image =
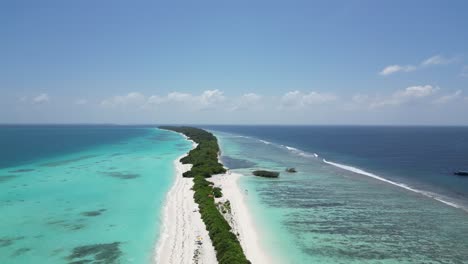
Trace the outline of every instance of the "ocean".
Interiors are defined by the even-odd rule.
[[[9,264],[42,263],[151,263],[162,222],[161,212],[168,191],[174,180],[174,160],[187,152],[192,144],[176,133],[140,126],[58,126],[46,125],[29,126],[1,125],[0,133],[0,262]]]
[[[261,245],[281,263],[468,263],[468,182],[468,178],[453,175],[454,170],[468,170],[468,127],[401,127],[333,126],[203,126],[219,137],[222,153],[221,158],[225,165],[234,171],[243,174],[239,184],[245,193],[249,208],[253,212],[256,226],[261,231]],[[278,179],[267,179],[250,176],[253,169],[268,169],[282,172]],[[284,172],[287,167],[297,168],[297,173]]]
[[[468,179],[453,175],[453,171],[468,169],[468,127],[361,127],[339,126],[203,126],[218,137],[222,152],[221,159],[226,166],[244,176],[239,182],[260,235],[262,247],[280,263],[468,263]],[[144,126],[24,126],[2,125],[0,131],[0,263],[151,263],[161,227],[161,213],[167,193],[174,180],[173,161],[191,149],[191,143],[175,133]],[[251,176],[253,169],[268,169],[282,172],[278,179],[268,179]],[[297,173],[284,172],[287,167],[296,167]]]

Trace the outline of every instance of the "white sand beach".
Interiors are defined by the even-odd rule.
[[[253,263],[276,263],[262,248],[259,241],[259,235],[255,227],[252,216],[249,211],[245,199],[247,199],[244,192],[238,187],[238,180],[242,175],[228,171],[227,173],[223,174],[215,175],[208,179],[208,180],[213,182],[215,186],[222,188],[223,197],[216,199],[218,201],[224,202],[229,199],[231,210],[231,217],[227,220],[233,229],[233,233],[238,234],[238,238],[245,253],[247,258]]]
[[[194,191],[192,190],[193,182],[193,178],[183,178],[182,174],[191,168],[190,164],[185,165],[180,162],[178,158],[175,162],[176,172],[174,185],[169,192],[166,199],[166,204],[164,208],[162,234],[156,248],[155,263],[161,264],[184,263],[189,263],[210,264],[217,263],[215,251],[204,224],[198,211],[198,206],[195,202],[193,197]]]
[[[191,188],[193,187],[193,178],[183,178],[182,174],[186,171],[190,170],[192,164],[183,164],[179,161],[184,155],[174,161],[176,171],[175,175],[176,179],[174,184],[167,196],[163,214],[163,218],[162,233],[157,245],[154,259],[155,263],[161,264],[184,263],[213,264],[217,263],[216,252],[210,240],[208,232],[199,212],[198,207],[193,198],[194,192]],[[259,241],[259,236],[257,232],[251,215],[246,204],[246,196],[240,189],[238,185],[238,179],[243,175],[232,173],[228,170],[225,174],[212,175],[208,180],[214,183],[214,185],[222,188],[223,197],[216,199],[216,202],[221,202],[230,201],[231,209],[231,214],[225,215],[232,228],[233,234],[238,234],[238,238],[247,257],[252,263],[275,263],[265,252],[261,247]],[[198,145],[193,141],[193,149]],[[183,136],[188,140],[189,140],[184,134]]]

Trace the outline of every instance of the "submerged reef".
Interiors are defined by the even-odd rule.
[[[30,172],[35,170],[33,169],[19,169],[17,170],[9,171],[9,173],[17,173]]]
[[[11,256],[16,257],[24,254],[32,250],[30,249],[32,248],[20,248],[16,250],[15,250]]]
[[[79,219],[74,221],[60,220],[55,220],[49,221],[45,224],[58,227],[66,229],[72,231],[74,231],[82,229],[86,227],[86,225],[82,223],[84,219]]]
[[[114,243],[102,244],[94,244],[82,246],[75,247],[72,251],[72,253],[66,258],[70,261],[69,264],[85,263],[100,264],[110,264],[119,263],[119,259],[122,254],[120,247],[121,242],[112,242]]]
[[[0,176],[0,183],[3,182],[5,182],[13,179],[19,176],[15,175],[6,175],[4,176]]]
[[[98,156],[96,155],[85,155],[87,156],[82,156],[74,159],[64,160],[52,162],[41,164],[40,165],[40,166],[45,167],[55,167],[64,165],[75,162],[80,161],[86,159],[92,158]]]
[[[92,217],[100,215],[105,211],[107,210],[105,209],[99,209],[101,210],[91,211],[82,212],[81,215],[89,217]]]
[[[113,172],[103,172],[103,174],[112,177],[122,179],[134,179],[140,177],[140,175],[139,174],[131,173]]]
[[[20,237],[4,237],[0,238],[0,248],[3,247],[7,247],[13,244],[18,240],[24,239],[24,237],[22,236]]]

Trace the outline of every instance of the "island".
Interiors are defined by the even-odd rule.
[[[257,171],[253,171],[252,174],[259,177],[272,178],[278,178],[280,174],[279,172],[263,170],[255,170]]]
[[[216,251],[216,257],[219,264],[250,264],[251,262],[247,259],[238,239],[236,235],[231,232],[231,227],[217,207],[215,201],[214,197],[222,197],[222,190],[218,187],[214,187],[212,183],[205,178],[210,178],[213,174],[225,173],[226,169],[218,162],[218,156],[220,151],[217,139],[213,134],[198,128],[182,126],[162,126],[159,128],[174,131],[182,134],[197,144],[196,148],[191,150],[188,155],[180,160],[182,164],[193,164],[192,168],[182,176],[193,178],[194,201],[198,204],[200,214],[208,232],[213,245]]]

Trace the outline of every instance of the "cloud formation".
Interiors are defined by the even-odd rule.
[[[379,73],[380,75],[385,76],[400,72],[411,72],[428,66],[445,65],[450,64],[455,62],[459,60],[458,59],[457,57],[448,58],[441,55],[436,55],[422,61],[422,62],[417,65],[391,65],[387,66],[382,70]]]
[[[33,98],[33,103],[37,104],[41,104],[48,103],[50,100],[49,96],[47,96],[49,95],[44,93],[42,94],[41,94]]]
[[[443,56],[439,55],[437,55],[424,60],[421,64],[421,66],[425,66],[440,65],[444,65],[456,62],[458,59],[457,57],[447,58]]]
[[[385,75],[384,76],[399,72],[409,72],[413,71],[417,69],[417,67],[412,65],[407,65],[403,66],[399,65],[390,65],[386,67],[378,74],[383,75]]]
[[[201,91],[195,94],[178,91],[162,94],[146,95],[137,91],[108,97],[100,101],[90,100],[79,98],[65,98],[55,95],[56,100],[51,100],[47,93],[20,99],[17,111],[35,112],[38,118],[45,115],[55,115],[69,121],[69,117],[80,118],[73,122],[91,122],[142,123],[242,123],[247,124],[264,123],[268,124],[281,123],[307,124],[346,123],[361,124],[366,123],[398,123],[401,118],[405,118],[409,110],[430,119],[435,110],[450,121],[452,117],[464,124],[463,117],[468,111],[468,98],[464,90],[445,91],[436,86],[427,84],[411,86],[384,93],[363,92],[349,95],[318,91],[291,90],[278,95],[264,95],[251,92],[238,95],[227,96],[222,91],[217,89]],[[52,107],[34,107],[34,105],[45,103]],[[80,108],[79,115],[76,109],[76,105],[87,105]]]
[[[337,100],[337,96],[333,94],[327,93],[322,93],[313,91],[308,93],[304,93],[300,91],[297,90],[288,92],[281,97],[281,108],[299,108],[314,105],[322,104],[330,102]]]
[[[216,90],[205,90],[199,95],[193,95],[189,93],[175,92],[169,93],[165,96],[156,95],[146,96],[138,92],[132,92],[125,95],[119,95],[108,98],[101,101],[101,106],[106,107],[117,107],[128,106],[144,108],[149,108],[165,104],[183,104],[186,106],[193,107],[199,109],[205,109],[224,101],[225,97],[220,90],[214,89]]]
[[[441,95],[437,97],[440,88],[432,85],[417,85],[397,90],[388,95],[372,95],[365,93],[359,93],[347,98],[338,96],[332,93],[320,92],[315,91],[307,92],[297,90],[289,91],[278,97],[273,96],[267,97],[254,93],[246,93],[240,96],[229,97],[225,96],[223,92],[217,89],[211,90],[206,90],[197,95],[181,92],[174,91],[164,95],[156,95],[146,96],[138,92],[134,92],[123,95],[118,95],[102,100],[100,105],[107,108],[140,109],[147,109],[171,111],[197,111],[209,109],[215,109],[219,112],[252,111],[262,110],[267,111],[297,110],[308,111],[312,109],[316,109],[320,106],[330,107],[334,109],[344,109],[349,106],[349,109],[356,109],[363,108],[374,109],[386,107],[395,107],[411,103],[444,104],[462,98],[462,90],[458,90],[452,93]],[[340,104],[332,104],[339,101],[344,107],[340,107]]]
[[[371,108],[371,109],[389,106],[397,106],[423,99],[424,98],[429,97],[437,93],[440,87],[434,87],[430,85],[422,85],[420,86],[411,86],[404,89],[398,90],[388,96],[372,96],[365,94],[357,94],[352,97],[352,102],[357,105],[364,106]]]
[[[245,93],[247,94],[243,94],[240,98],[237,98],[233,99],[232,105],[230,109],[232,111],[249,110],[258,109],[262,107],[261,101],[262,97],[262,96],[255,93]]]
[[[461,90],[458,90],[453,93],[445,95],[444,95],[440,97],[435,100],[434,101],[435,104],[445,104],[451,102],[460,98],[461,98],[462,92]]]

